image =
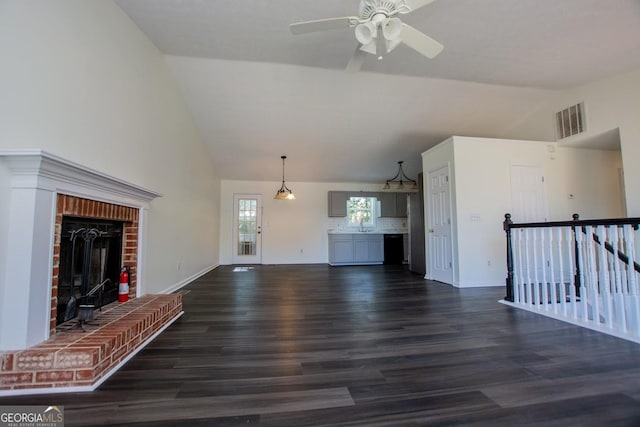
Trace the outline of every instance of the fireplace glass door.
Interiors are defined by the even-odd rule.
[[[60,250],[60,262],[58,286],[57,325],[76,317],[79,304],[90,304],[98,308],[116,300],[118,295],[119,276],[122,258],[122,237],[123,223],[116,221],[106,221],[82,218],[64,217],[62,223]]]

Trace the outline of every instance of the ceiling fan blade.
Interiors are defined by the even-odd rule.
[[[367,55],[367,52],[361,50],[362,45],[358,45],[347,66],[346,71],[350,73],[354,73],[360,71],[363,65]]]
[[[435,1],[436,0],[405,0],[405,4],[408,8],[409,10],[405,12],[399,12],[402,13],[409,13],[416,10],[428,5],[429,4]]]
[[[415,50],[428,58],[432,59],[436,56],[443,50],[444,46],[435,40],[412,27],[404,23],[400,36],[401,40],[409,47]]]
[[[290,24],[290,29],[293,34],[302,34],[314,32],[347,28],[357,25],[359,21],[357,17],[341,17],[339,18],[334,18]]]

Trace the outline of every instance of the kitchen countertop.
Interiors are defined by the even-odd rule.
[[[374,229],[371,231],[359,231],[357,228],[353,229],[343,228],[338,229],[329,229],[327,234],[407,234],[408,232],[407,228],[395,229]]]

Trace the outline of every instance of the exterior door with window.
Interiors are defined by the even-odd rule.
[[[427,220],[428,228],[427,236],[428,258],[427,274],[429,279],[440,281],[449,284],[453,284],[452,253],[452,235],[449,174],[449,166],[447,165],[428,173],[428,216]]]
[[[233,264],[261,264],[261,244],[262,228],[261,224],[262,210],[262,195],[234,194],[233,254],[232,260]]]

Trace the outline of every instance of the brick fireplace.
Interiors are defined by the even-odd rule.
[[[0,151],[0,270],[0,395],[48,392],[92,390],[182,314],[182,294],[152,295],[145,292],[144,265],[147,213],[151,201],[160,194],[40,150]],[[66,328],[73,320],[60,325],[62,330],[56,331],[57,302],[60,288],[61,244],[65,219],[70,219],[73,224],[82,223],[84,217],[89,223],[118,222],[119,261],[130,270],[129,302],[106,304],[90,323],[74,323],[78,327]],[[71,282],[75,281],[74,268],[70,268]]]
[[[66,388],[73,391],[93,389],[148,342],[182,314],[181,296],[177,294],[165,295],[151,295],[145,292],[145,266],[147,215],[150,202],[160,194],[40,150],[0,150],[0,184],[8,180],[11,188],[0,187],[0,218],[7,223],[0,230],[0,396],[5,389],[10,391],[59,388]],[[129,267],[131,275],[130,302],[109,304],[96,318],[97,326],[92,325],[84,333],[79,327],[71,331],[56,332],[56,314],[59,285],[61,229],[64,217],[91,218],[96,221],[111,220],[122,222],[122,264]]]
[[[0,208],[0,216],[6,216],[6,245],[0,248],[0,261],[4,261],[3,272],[0,276],[0,351],[29,348],[48,339],[54,330],[52,322],[56,298],[59,248],[59,220],[66,212],[86,216],[119,216],[128,224],[128,248],[125,244],[125,260],[135,272],[135,289],[131,296],[144,295],[144,268],[146,221],[150,202],[160,194],[40,150],[0,151],[0,174],[9,177],[10,187],[8,197],[9,203]],[[0,228],[0,238],[5,237]]]
[[[58,297],[60,266],[62,224],[64,217],[71,216],[75,218],[93,219],[119,221],[123,222],[122,266],[130,269],[130,281],[129,298],[135,298],[136,294],[138,250],[138,234],[139,230],[138,209],[130,207],[63,194],[57,194],[53,255],[50,330],[50,334],[54,334],[56,330],[57,311],[59,304]]]

